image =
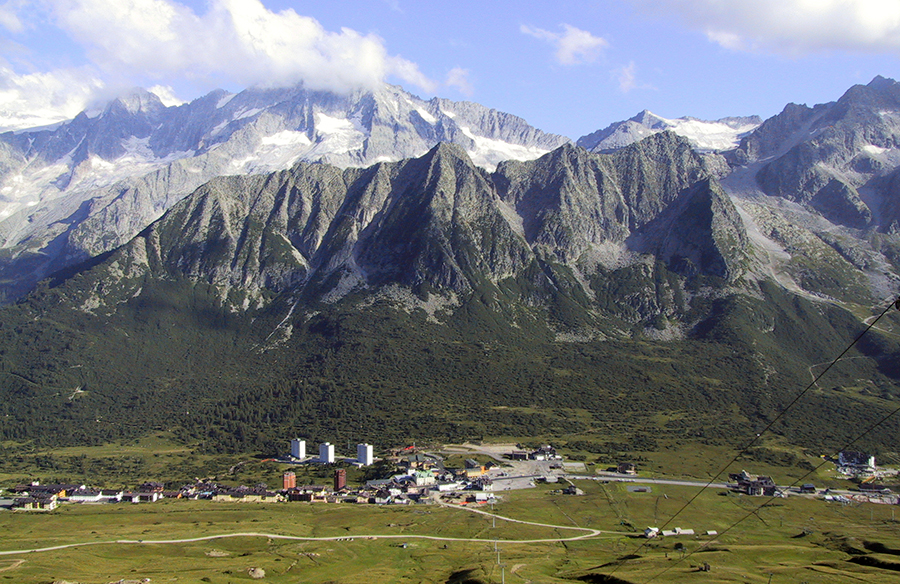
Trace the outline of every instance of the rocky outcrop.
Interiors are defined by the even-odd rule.
[[[809,108],[790,104],[778,115],[765,122],[754,133],[743,140],[739,148],[728,156],[733,164],[749,164],[758,160],[763,162],[756,175],[757,184],[767,194],[807,205],[833,223],[857,229],[863,229],[872,226],[885,231],[894,219],[891,210],[893,197],[890,190],[890,176],[900,163],[900,83],[879,76],[867,85],[858,85],[847,91],[838,101]]]

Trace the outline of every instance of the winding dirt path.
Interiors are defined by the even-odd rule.
[[[10,565],[0,568],[0,572],[5,571],[11,570],[17,568],[23,564],[24,564],[26,560],[22,559],[18,559],[20,560],[15,560],[10,563]]]
[[[47,547],[20,550],[0,551],[0,556],[7,556],[54,551],[82,547],[102,545],[157,545],[199,542],[230,538],[259,537],[278,540],[297,541],[345,541],[355,539],[402,539],[409,540],[414,539],[438,541],[488,543],[493,542],[511,544],[555,543],[588,539],[604,535],[633,535],[632,532],[607,531],[581,527],[554,525],[515,519],[492,514],[478,509],[474,509],[443,503],[438,503],[442,506],[496,518],[498,520],[559,530],[572,530],[585,532],[569,537],[511,540],[453,537],[401,534],[364,534],[349,536],[345,535],[324,537],[295,536],[257,532],[247,532],[213,535],[190,538],[159,540],[140,539],[136,540],[128,539],[73,543]]]

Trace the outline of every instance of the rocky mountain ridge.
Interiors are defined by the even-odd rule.
[[[445,304],[477,292],[503,298],[509,305],[546,305],[560,287],[586,298],[580,311],[589,315],[597,293],[591,281],[603,271],[643,265],[657,256],[682,277],[712,276],[735,282],[745,271],[749,248],[737,211],[718,186],[709,163],[678,136],[666,132],[610,155],[596,155],[567,144],[533,162],[504,162],[491,174],[476,166],[460,146],[442,143],[420,158],[361,169],[302,163],[268,176],[222,177],[206,184],[92,271],[99,275],[91,290],[79,289],[79,306],[109,311],[140,292],[147,279],[186,279],[214,286],[221,301],[232,310],[262,309],[279,294],[332,303],[354,291],[372,293],[396,285],[419,297],[442,296]],[[655,320],[660,311],[638,315],[638,320]]]
[[[300,162],[278,172],[215,177],[170,206],[123,245],[45,280],[15,305],[5,307],[0,324],[0,371],[7,372],[0,412],[10,420],[0,431],[7,440],[45,440],[62,434],[72,441],[108,441],[176,427],[186,437],[243,452],[267,448],[285,427],[380,437],[453,437],[555,433],[604,433],[615,423],[679,443],[686,435],[724,444],[765,424],[808,383],[811,367],[837,355],[898,289],[898,235],[876,215],[863,229],[819,209],[816,192],[781,192],[766,180],[766,167],[815,153],[797,172],[815,187],[826,159],[831,168],[889,144],[891,124],[878,125],[871,136],[853,119],[870,115],[889,120],[894,82],[876,80],[873,87],[851,89],[841,105],[791,106],[744,139],[740,148],[723,153],[705,152],[672,131],[662,131],[608,153],[595,153],[567,142],[532,160],[500,162],[492,171],[478,164],[465,145],[440,141],[419,156],[361,166]],[[894,409],[900,385],[896,320],[888,317],[820,387],[798,406],[800,415],[775,428],[786,442],[820,448],[822,419],[840,446],[867,420]],[[633,435],[634,444],[609,446],[613,453],[654,448]],[[894,448],[898,428],[886,425],[877,440]],[[869,181],[891,181],[890,156]],[[865,141],[815,142],[860,135]],[[81,227],[97,216],[87,204]],[[140,101],[131,110],[153,107]]]
[[[770,277],[794,292],[826,299],[879,297],[898,287],[894,263],[899,247],[890,224],[896,164],[892,162],[895,127],[890,113],[897,108],[897,83],[881,78],[851,89],[838,102],[811,107],[791,105],[743,138],[739,146],[720,155],[699,149],[695,140],[656,139],[658,133],[672,132],[672,122],[645,112],[626,122],[583,138],[578,142],[602,150],[611,129],[638,126],[651,132],[650,137],[593,159],[565,146],[534,161],[510,161],[485,165],[483,148],[490,147],[497,157],[510,155],[497,144],[533,144],[525,158],[534,158],[542,147],[567,140],[541,133],[514,117],[477,106],[434,99],[425,103],[396,88],[350,97],[291,90],[255,90],[236,95],[216,92],[180,108],[164,108],[156,96],[142,91],[110,103],[102,112],[85,113],[57,130],[4,135],[8,149],[30,152],[30,165],[67,163],[72,168],[54,181],[66,194],[8,217],[0,226],[11,251],[0,272],[20,293],[46,273],[116,247],[179,200],[178,191],[225,167],[242,169],[239,174],[266,176],[263,170],[292,162],[325,199],[303,202],[315,225],[306,225],[302,246],[284,233],[306,269],[318,262],[347,270],[344,287],[368,279],[359,274],[355,241],[325,245],[334,258],[320,259],[319,247],[336,224],[356,235],[383,228],[371,218],[387,219],[381,206],[397,186],[384,162],[368,168],[357,165],[365,159],[392,159],[397,153],[457,139],[468,161],[488,179],[474,191],[494,192],[475,207],[494,208],[506,222],[484,216],[478,221],[525,239],[532,253],[572,268],[583,284],[596,269],[613,269],[656,255],[682,275],[713,272],[731,282],[740,274],[753,281]],[[663,243],[661,238],[692,223],[676,209],[692,207],[670,195],[680,189],[702,189],[704,200],[727,216],[729,240],[743,250],[743,262],[709,256],[706,241],[691,248],[687,231]],[[79,169],[106,159],[119,162],[137,157],[139,149],[147,160],[168,161],[152,173],[107,187]],[[338,216],[355,196],[350,189],[372,172],[371,195],[357,203],[355,223]],[[311,178],[319,171],[296,160],[313,154],[318,162],[332,158],[340,164],[325,173],[345,185]],[[757,123],[751,118],[718,121],[733,132]],[[258,275],[242,275],[230,287],[249,277],[255,295],[266,286]],[[290,266],[278,268],[295,280],[307,278]],[[390,228],[402,233],[404,222],[420,218],[413,212]],[[258,189],[257,178],[227,188]],[[202,192],[233,182],[229,179],[201,187]],[[235,152],[255,148],[253,156],[235,159]],[[454,275],[452,288],[468,280],[446,266]],[[283,126],[309,123],[306,133]],[[494,275],[490,262],[481,261],[480,269]],[[470,128],[477,127],[494,138],[478,137]],[[693,167],[691,178],[671,175]],[[200,247],[205,231],[196,232],[194,246]],[[386,259],[374,273],[390,272]],[[7,157],[7,168],[15,167],[15,156]],[[393,204],[403,209],[406,195]],[[270,272],[263,280],[278,281]]]
[[[838,101],[813,107],[788,105],[782,113],[767,121],[757,131],[745,138],[730,157],[741,165],[757,164],[756,182],[765,194],[808,205],[833,223],[859,229],[897,230],[896,198],[892,188],[900,161],[900,86],[892,80],[877,78],[867,85],[851,87]]]
[[[470,103],[435,98],[426,102],[396,87],[386,86],[378,90],[342,96],[326,92],[307,91],[300,87],[284,89],[250,89],[235,95],[219,90],[179,107],[165,107],[156,96],[141,89],[109,103],[102,111],[83,113],[56,128],[0,134],[0,245],[10,251],[0,267],[0,281],[7,282],[7,297],[16,297],[51,272],[121,245],[191,191],[216,175],[261,174],[287,168],[299,161],[319,161],[347,167],[418,156],[440,142],[460,143],[478,164],[492,169],[500,160],[535,158],[569,140],[536,130],[517,117]]]

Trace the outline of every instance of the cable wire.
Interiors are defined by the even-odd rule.
[[[882,318],[893,308],[900,310],[900,296],[895,301],[891,303],[870,323],[864,329],[836,358],[832,360],[826,368],[814,378],[812,382],[804,389],[744,447],[702,487],[673,515],[659,528],[661,531],[670,524],[683,512],[729,468],[742,456],[746,454],[760,439],[768,431],[801,399],[805,396],[832,367],[846,355],[855,344]],[[619,562],[616,566],[607,576],[612,576],[624,565],[627,559]],[[639,545],[631,555],[635,555],[648,545],[649,539]]]
[[[858,436],[843,446],[838,452],[846,451],[869,433],[893,416],[900,412],[900,407],[897,407],[863,432]],[[777,495],[772,495],[760,505],[743,516],[716,536],[720,537],[727,533],[742,522],[751,516],[756,514],[763,508],[777,498]],[[644,582],[646,584],[661,576],[683,561],[689,558],[694,554],[704,549],[710,545],[713,541],[709,541],[676,561],[659,573]],[[830,461],[826,460],[796,480],[786,488],[790,489],[803,481],[808,477],[814,474],[823,466]]]

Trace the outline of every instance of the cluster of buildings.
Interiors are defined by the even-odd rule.
[[[232,487],[222,486],[211,482],[201,481],[197,483],[185,485],[177,490],[165,491],[162,483],[148,482],[141,485],[134,491],[93,489],[84,485],[64,484],[52,484],[42,485],[37,482],[25,485],[18,485],[12,489],[14,498],[0,499],[0,507],[20,511],[51,511],[64,503],[98,504],[121,503],[151,503],[166,499],[199,499],[223,502],[273,502],[286,500],[283,494],[270,491],[262,485],[252,487],[244,486]]]
[[[329,442],[321,443],[318,450],[318,457],[313,459],[307,458],[306,441],[299,438],[295,438],[290,441],[290,458],[296,461],[307,461],[325,464],[331,464],[335,462],[335,446]],[[372,445],[365,443],[357,444],[357,455],[353,462],[361,466],[368,466],[372,465],[374,461]]]
[[[783,495],[783,493],[775,483],[771,476],[757,475],[753,475],[744,470],[740,473],[733,473],[729,474],[729,480],[736,485],[736,490],[752,496],[774,496]]]
[[[463,468],[451,469],[444,466],[442,460],[432,455],[414,453],[393,460],[399,469],[398,473],[388,478],[367,481],[362,487],[348,488],[346,480],[346,470],[341,468],[335,469],[332,486],[320,485],[296,485],[296,473],[288,471],[283,474],[283,488],[280,494],[288,501],[333,503],[410,504],[429,499],[433,496],[442,496],[460,503],[483,503],[493,499],[493,480],[487,475],[493,464],[483,465],[472,459],[465,460]]]
[[[552,446],[548,445],[543,445],[533,451],[519,450],[514,450],[505,456],[512,460],[528,460],[545,461],[562,460],[562,458]]]
[[[83,503],[116,503],[120,502],[137,503],[154,502],[166,497],[181,498],[180,491],[170,492],[164,491],[162,483],[152,482],[144,483],[133,491],[101,489],[90,488],[85,485],[65,484],[51,484],[41,485],[38,481],[33,483],[16,485],[12,490],[13,498],[0,499],[0,508],[31,511],[49,511],[55,509],[62,502]]]
[[[657,527],[647,527],[644,532],[644,537],[649,539],[659,537],[686,536],[692,536],[697,535],[693,529],[684,529],[677,527],[671,530],[662,530]],[[704,533],[703,535],[712,537],[718,535],[718,531],[710,530]]]
[[[836,464],[838,472],[845,475],[853,477],[862,477],[875,476],[877,469],[874,456],[865,453],[853,451],[843,451],[838,454],[838,459]]]
[[[0,508],[29,511],[51,511],[63,503],[150,503],[165,499],[200,499],[221,502],[280,502],[297,501],[339,503],[408,504],[430,499],[432,495],[448,497],[461,503],[486,502],[492,498],[492,479],[487,475],[494,464],[483,465],[468,458],[462,468],[446,468],[438,456],[414,453],[391,460],[400,471],[389,478],[369,481],[362,487],[349,488],[347,484],[347,469],[334,468],[332,485],[298,485],[296,474],[291,471],[283,472],[281,490],[273,491],[264,485],[229,487],[206,481],[185,485],[175,491],[166,491],[163,484],[155,482],[144,483],[133,491],[92,489],[84,485],[66,484],[41,485],[37,482],[19,485],[12,489],[12,498],[0,499]],[[350,462],[362,466],[372,465],[374,460],[372,445],[357,444],[357,457]],[[324,464],[335,462],[334,447],[330,442],[319,445],[319,457],[310,461]],[[291,458],[300,461],[308,460],[305,441],[295,438],[291,443]]]
[[[834,462],[839,473],[852,478],[864,479],[859,486],[860,492],[875,492],[883,494],[890,494],[890,490],[880,486],[874,486],[866,483],[884,475],[893,474],[892,472],[879,470],[876,465],[874,456],[862,452],[850,451],[841,451]],[[753,475],[744,470],[740,473],[729,473],[729,480],[734,485],[733,489],[751,496],[773,496],[784,497],[788,494],[776,485],[771,476]],[[813,484],[807,483],[799,487],[798,492],[802,494],[816,494],[817,490]]]

